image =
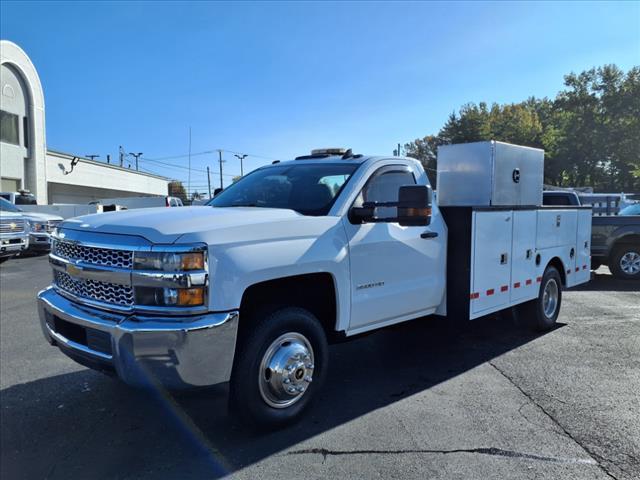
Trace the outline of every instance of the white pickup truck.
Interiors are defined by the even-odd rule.
[[[217,195],[206,207],[148,209],[86,216],[64,221],[56,232],[50,259],[54,278],[53,285],[38,294],[41,323],[46,339],[76,361],[99,370],[114,373],[128,383],[176,388],[205,386],[230,381],[230,406],[245,418],[260,424],[279,425],[299,417],[319,390],[328,368],[328,342],[431,314],[447,315],[450,322],[464,322],[507,308],[536,329],[553,328],[559,312],[563,288],[589,281],[590,208],[542,207],[543,151],[493,142],[445,146],[439,151],[438,202],[433,202],[429,181],[420,163],[412,158],[362,156],[349,152],[321,152],[257,169]]]

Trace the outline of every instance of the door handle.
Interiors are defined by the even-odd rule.
[[[438,233],[436,232],[429,231],[421,233],[420,237],[424,239],[434,238],[438,237]]]

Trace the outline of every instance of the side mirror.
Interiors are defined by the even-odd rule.
[[[359,224],[366,223],[374,221],[375,207],[352,207],[349,212],[349,218],[351,222],[355,224]]]
[[[406,186],[401,186],[399,190],[398,213],[398,223],[402,226],[425,226],[430,225],[432,208],[432,191],[431,187],[422,185],[410,185]]]
[[[219,194],[219,193],[223,191],[223,188],[217,187],[219,188],[215,188],[213,194],[214,197]]]

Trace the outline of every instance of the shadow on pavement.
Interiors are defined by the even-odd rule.
[[[608,270],[599,269],[598,271],[592,273],[591,281],[573,288],[571,290],[582,291],[619,291],[640,292],[640,282],[636,280],[627,280],[619,279],[608,273]]]
[[[302,421],[285,429],[266,433],[253,431],[242,426],[227,415],[225,387],[170,396],[167,392],[146,392],[129,388],[112,379],[88,370],[48,378],[7,388],[1,392],[1,459],[0,478],[189,478],[218,477],[251,464],[309,438],[447,380],[537,338],[498,317],[487,317],[473,322],[460,334],[446,328],[446,320],[425,318],[388,328],[352,341],[331,346],[330,369],[324,390]]]

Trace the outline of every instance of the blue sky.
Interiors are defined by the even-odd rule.
[[[321,146],[347,146],[364,153],[391,153],[395,144],[437,132],[451,112],[467,102],[516,102],[531,96],[553,96],[562,88],[563,74],[613,62],[625,70],[640,63],[640,3],[505,3],[405,3],[399,2],[297,3],[47,2],[3,2],[1,8],[1,37],[16,42],[26,51],[38,69],[45,91],[48,147],[73,153],[117,156],[118,144],[153,160],[187,153],[189,125],[192,130],[192,152],[224,149],[284,160]],[[144,169],[186,180],[186,170],[143,161]],[[217,173],[217,154],[193,155],[192,166],[199,170],[208,165]],[[226,151],[225,172],[239,174],[239,162]],[[199,171],[192,172],[192,186],[202,192],[206,177]],[[245,172],[269,161],[252,155],[245,162]],[[186,166],[187,158],[173,158],[164,161]]]

